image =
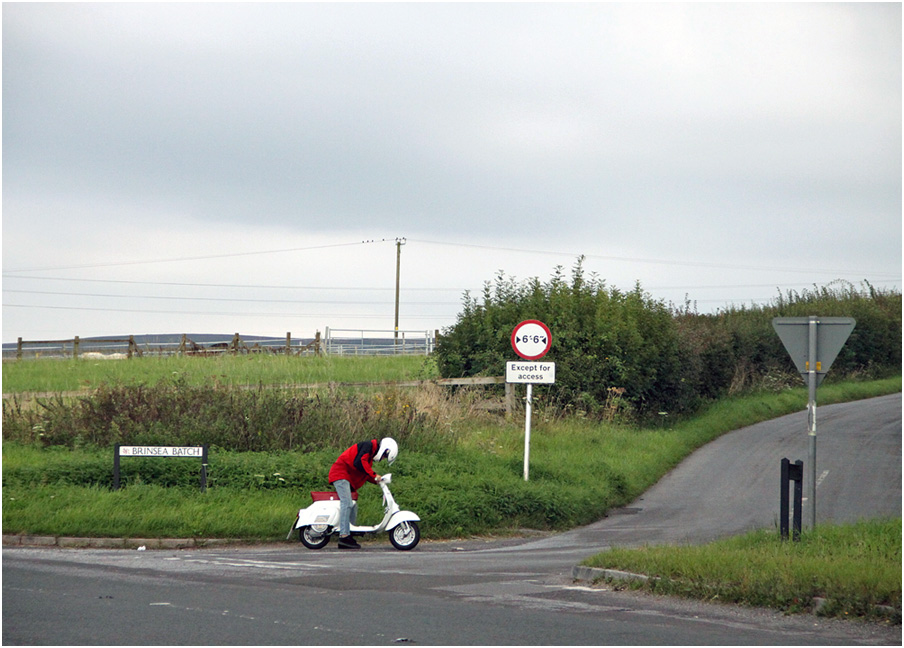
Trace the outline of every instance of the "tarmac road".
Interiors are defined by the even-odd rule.
[[[778,514],[779,464],[782,457],[807,459],[806,414],[802,412],[728,434],[692,455],[631,506],[592,525],[564,533],[531,538],[423,543],[413,552],[396,552],[385,539],[366,544],[361,552],[339,552],[333,544],[321,551],[308,551],[296,542],[271,546],[152,551],[5,547],[3,551],[3,643],[7,645],[292,645],[620,645],[901,645],[901,627],[828,620],[809,615],[785,616],[769,611],[708,604],[586,587],[573,581],[570,570],[579,560],[608,546],[666,542],[697,542],[775,523]],[[901,394],[866,401],[818,408],[818,523],[901,513]]]

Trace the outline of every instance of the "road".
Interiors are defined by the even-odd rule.
[[[901,645],[901,628],[830,620],[587,587],[570,579],[572,565],[609,546],[665,542],[698,542],[775,523],[778,511],[779,463],[782,457],[807,459],[806,416],[803,412],[727,434],[694,454],[630,506],[594,524],[565,533],[514,539],[422,543],[414,552],[396,552],[385,540],[367,544],[362,552],[339,552],[333,544],[321,551],[306,551],[299,543],[178,551],[92,550],[20,547],[3,549],[3,644],[34,645],[388,645]],[[847,521],[879,515],[901,515],[901,394],[866,401],[818,408],[818,521]]]

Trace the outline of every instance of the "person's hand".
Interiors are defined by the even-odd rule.
[[[376,478],[376,483],[380,483],[382,480],[382,476],[378,474],[375,474]]]

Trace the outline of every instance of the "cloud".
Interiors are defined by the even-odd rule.
[[[560,252],[644,259],[872,270],[901,281],[901,7],[896,4],[345,4],[27,4],[3,5],[4,268],[43,267],[42,256],[75,264],[183,253],[169,234],[191,230],[195,249],[241,251],[252,243],[236,233],[257,232],[262,249],[303,246],[302,239],[334,242],[395,237],[548,251],[538,275],[562,260]],[[657,265],[632,264],[635,280],[658,281]],[[465,252],[445,248],[444,268]],[[112,244],[130,240],[132,251],[111,253]],[[499,263],[523,271],[519,261],[499,258]]]

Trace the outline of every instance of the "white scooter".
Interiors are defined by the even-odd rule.
[[[331,535],[339,533],[339,518],[340,504],[337,492],[323,492],[311,491],[313,503],[309,507],[299,510],[297,518],[287,537],[288,540],[294,531],[298,529],[299,539],[308,549],[320,549],[328,545]],[[388,531],[391,543],[397,550],[411,550],[418,544],[420,537],[419,523],[420,519],[414,512],[401,510],[395,501],[388,487],[391,480],[391,474],[382,475],[379,485],[383,492],[384,517],[377,526],[350,526],[351,536],[360,536]],[[357,493],[353,493],[353,500],[357,499]],[[353,501],[353,506],[357,506],[357,502]]]

